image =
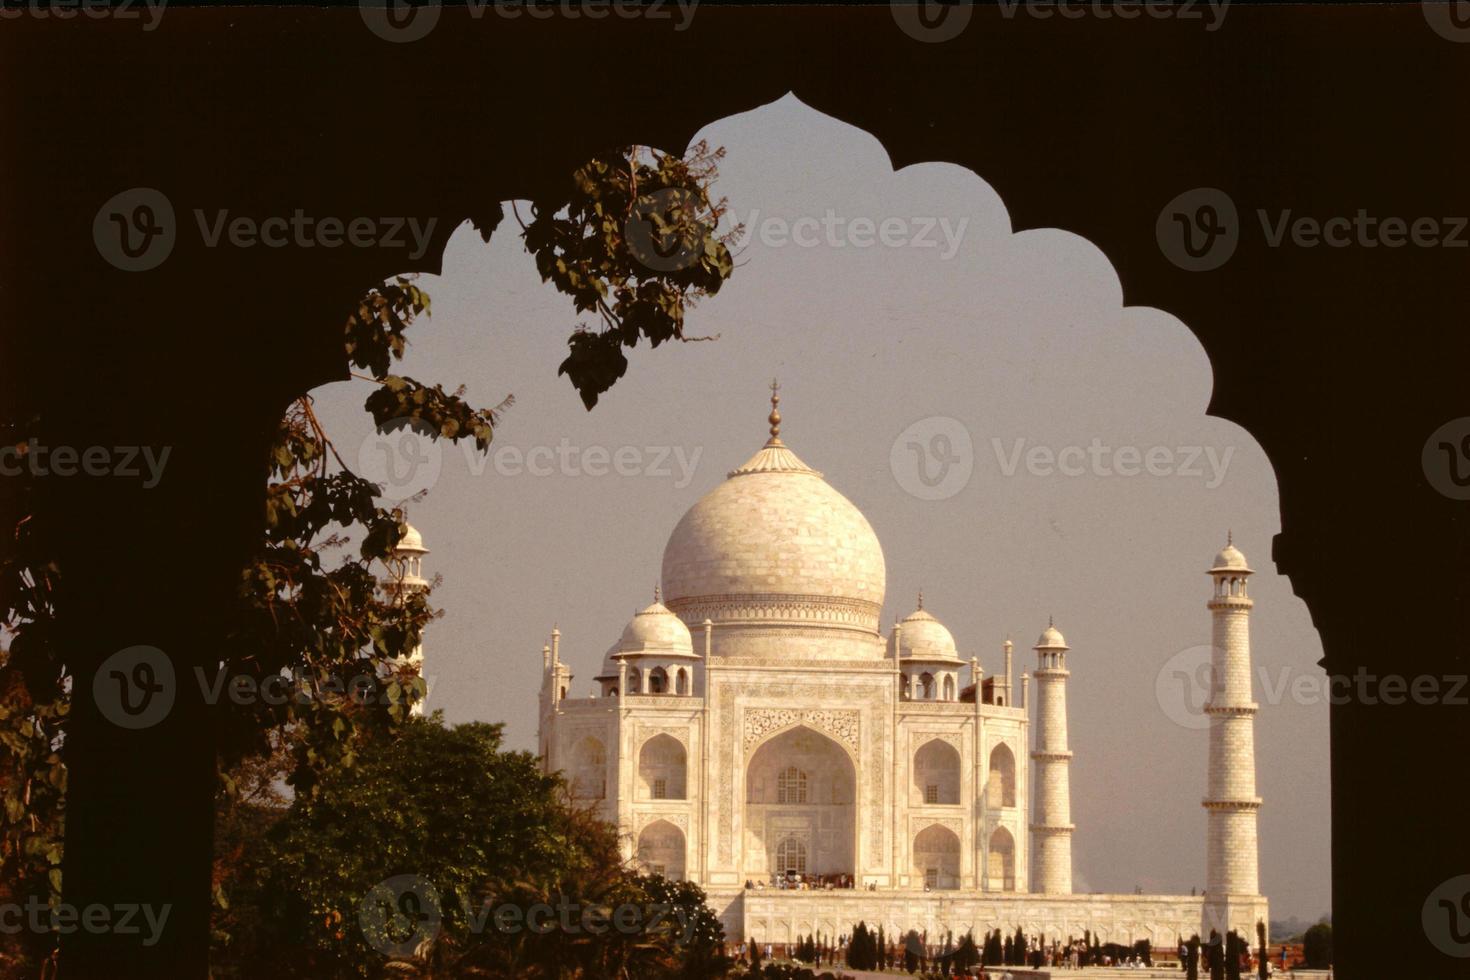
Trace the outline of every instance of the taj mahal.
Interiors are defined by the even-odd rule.
[[[995,673],[958,654],[955,638],[923,602],[884,633],[885,554],[865,515],[781,441],[779,395],[773,387],[768,440],[679,519],[662,554],[661,587],[607,651],[592,696],[575,697],[558,630],[544,649],[538,749],[546,770],[563,772],[573,797],[619,827],[627,858],[645,871],[700,884],[731,937],[785,944],[807,934],[843,935],[860,919],[896,935],[908,928],[983,933],[996,927],[1061,938],[1090,932],[1102,942],[1173,944],[1181,937],[1233,929],[1251,938],[1269,910],[1258,886],[1256,797],[1246,558],[1228,542],[1208,570],[1213,589],[1201,592],[1213,621],[1208,743],[1201,737],[1200,761],[1207,761],[1205,890],[1201,896],[1073,893],[1067,706],[1070,647],[1056,624],[1044,626],[1028,656],[1004,641]]]

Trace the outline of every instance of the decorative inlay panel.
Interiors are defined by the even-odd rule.
[[[636,812],[634,816],[634,834],[640,833],[648,824],[662,820],[666,821],[678,827],[687,834],[688,828],[688,814],[683,812]]]
[[[859,749],[860,714],[857,710],[841,709],[812,709],[753,708],[745,710],[743,744],[747,751],[769,734],[794,725],[805,725],[843,741],[855,752]]]

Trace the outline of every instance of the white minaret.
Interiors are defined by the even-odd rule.
[[[1259,901],[1257,815],[1262,800],[1256,795],[1253,726],[1258,706],[1253,702],[1249,634],[1249,613],[1253,604],[1247,593],[1247,579],[1253,572],[1230,538],[1209,571],[1213,581],[1213,594],[1207,605],[1212,613],[1211,689],[1204,710],[1209,718],[1209,751],[1207,795],[1202,803],[1207,811],[1205,930],[1216,929],[1223,935],[1230,927],[1253,936]]]
[[[411,525],[406,524],[404,533],[394,549],[390,565],[394,575],[383,582],[384,589],[392,596],[404,596],[428,591],[429,583],[422,575],[422,556],[430,552],[424,545],[420,533]],[[421,637],[420,642],[408,657],[402,658],[397,662],[413,666],[419,675],[423,678],[423,647]],[[412,716],[423,716],[425,709],[425,699],[419,699],[411,709]]]
[[[1069,675],[1065,661],[1068,648],[1061,633],[1050,623],[1034,646],[1039,663],[1035,672],[1037,701],[1035,741],[1034,821],[1031,826],[1035,842],[1035,867],[1032,878],[1032,891],[1046,894],[1070,894],[1072,890],[1071,837],[1074,829],[1070,815],[1069,771],[1072,754],[1068,748],[1066,700],[1066,681]]]

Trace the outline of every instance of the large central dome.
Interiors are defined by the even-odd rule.
[[[772,411],[772,437],[760,451],[690,509],[678,523],[665,548],[662,566],[663,592],[667,606],[695,629],[707,618],[714,623],[713,653],[729,657],[774,657],[823,660],[880,659],[884,654],[878,631],[885,586],[885,560],[876,534],[861,512],[780,441],[778,412]]]

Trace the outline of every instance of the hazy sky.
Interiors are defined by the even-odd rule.
[[[733,280],[691,314],[688,330],[719,341],[631,351],[629,372],[590,414],[557,369],[576,318],[568,299],[540,281],[509,220],[487,246],[466,226],[449,243],[442,277],[422,276],[434,315],[414,326],[404,374],[467,388],[471,401],[487,406],[515,394],[488,461],[449,446],[398,495],[433,484],[410,514],[431,550],[425,572],[444,576],[434,600],[446,613],[426,635],[430,703],[454,721],[505,721],[511,746],[534,748],[542,644],[557,623],[580,697],[632,613],[650,601],[666,539],[683,512],[763,443],[771,377],[781,378],[784,441],[865,512],[884,546],[889,576],[884,624],[913,610],[916,591],[988,673],[998,672],[1006,634],[1017,642],[1017,674],[1035,663],[1030,647],[1051,614],[1071,645],[1069,697],[1076,890],[1184,893],[1204,883],[1206,734],[1194,705],[1210,635],[1208,565],[1230,529],[1255,569],[1253,618],[1262,884],[1277,917],[1318,915],[1329,910],[1328,704],[1318,693],[1320,643],[1306,610],[1269,559],[1279,520],[1275,478],[1256,440],[1235,424],[1205,415],[1213,378],[1204,350],[1181,322],[1154,309],[1121,306],[1121,286],[1106,256],[1086,240],[1060,229],[1013,234],[1003,200],[975,173],[946,163],[894,169],[877,139],[789,98],[713,124],[700,135],[728,149],[716,188],[748,228]],[[355,380],[317,390],[319,410],[346,458],[372,461],[375,443],[362,405],[371,383]]]

